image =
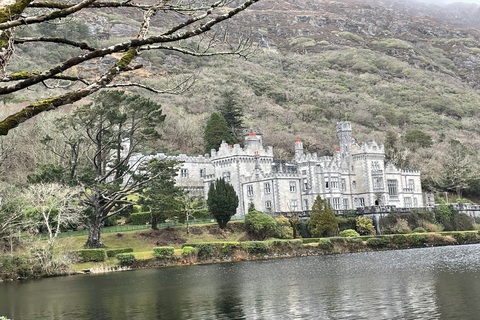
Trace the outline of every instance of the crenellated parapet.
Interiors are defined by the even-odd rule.
[[[271,146],[265,148],[260,144],[253,144],[247,145],[242,148],[239,144],[231,145],[227,144],[226,142],[222,142],[220,146],[218,151],[214,150],[211,151],[211,160],[214,161],[221,158],[236,157],[256,157],[254,156],[262,157],[266,157],[273,158],[273,147]]]
[[[380,154],[384,155],[385,153],[385,149],[383,144],[380,144],[375,141],[370,141],[359,144],[353,144],[352,147],[352,155],[361,154],[359,153],[368,154]]]

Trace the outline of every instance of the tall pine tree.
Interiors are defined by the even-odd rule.
[[[209,154],[212,149],[218,149],[223,140],[224,141],[230,144],[234,144],[235,140],[231,134],[227,123],[225,119],[221,114],[217,113],[213,113],[207,122],[204,133],[204,140],[205,152]]]
[[[243,129],[243,111],[242,107],[238,104],[234,90],[225,91],[222,95],[223,103],[219,107],[219,111],[226,121],[231,134],[237,142],[240,142],[242,129]]]
[[[224,229],[231,218],[236,212],[239,202],[238,197],[232,185],[228,183],[222,178],[216,180],[210,187],[208,192],[208,196],[207,203],[210,213],[215,217],[220,228]]]

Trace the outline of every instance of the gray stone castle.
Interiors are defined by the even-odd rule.
[[[233,186],[239,198],[239,204],[236,217],[243,218],[251,202],[260,211],[278,214],[289,214],[309,211],[318,195],[328,200],[335,211],[355,210],[363,207],[382,206],[390,206],[400,208],[424,207],[419,171],[398,169],[392,163],[386,163],[384,146],[373,141],[360,144],[353,140],[351,122],[337,122],[337,133],[340,147],[335,150],[333,156],[319,156],[315,153],[305,153],[301,139],[297,139],[294,144],[295,150],[295,157],[290,162],[274,159],[273,147],[264,147],[261,134],[250,133],[245,137],[244,146],[222,143],[218,150],[212,150],[210,155],[192,157],[187,155],[171,156],[159,153],[153,157],[180,161],[176,184],[194,196],[206,197],[210,184],[219,178],[223,178]]]

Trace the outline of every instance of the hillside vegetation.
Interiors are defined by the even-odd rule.
[[[230,56],[205,57],[201,58],[161,52],[148,52],[140,57],[145,68],[130,74],[141,82],[152,85],[178,81],[194,74],[196,81],[187,93],[179,95],[157,95],[144,91],[137,92],[156,100],[162,105],[167,118],[162,127],[163,141],[152,147],[161,152],[203,154],[203,127],[207,119],[222,101],[222,93],[233,88],[236,93],[236,102],[244,108],[244,126],[259,129],[264,135],[265,144],[275,146],[277,157],[290,158],[295,138],[302,138],[307,151],[330,154],[337,143],[334,130],[337,120],[353,121],[354,136],[358,141],[375,140],[388,143],[389,156],[403,166],[416,167],[423,171],[426,186],[436,189],[455,189],[439,182],[448,179],[441,175],[447,170],[445,155],[453,152],[452,140],[458,141],[468,154],[470,166],[474,166],[478,161],[480,117],[479,71],[480,67],[480,30],[463,28],[476,26],[470,13],[480,7],[471,4],[471,10],[457,8],[456,14],[465,14],[457,19],[466,23],[454,26],[450,6],[416,5],[412,2],[398,1],[365,1],[263,0],[251,9],[243,13],[230,22],[230,34],[235,37],[240,26],[249,26],[256,48],[246,59]],[[36,164],[45,161],[40,147],[29,140],[33,131],[39,137],[48,132],[48,123],[55,114],[38,119],[36,124],[19,127],[15,133],[5,138],[7,143],[16,141],[21,148],[10,153],[11,161],[3,162],[3,169],[12,175],[3,179],[22,179],[22,173],[32,170]],[[98,37],[99,32],[107,30],[112,38],[120,38],[131,30],[129,16],[123,18],[113,14],[94,19],[86,14],[73,21],[79,27],[72,30],[88,41],[113,41]],[[16,52],[24,57],[25,64],[38,63],[52,55],[48,48],[35,48],[24,46]],[[20,104],[25,97],[16,96],[3,100],[11,107]],[[467,189],[475,191],[478,179],[474,174],[469,180]],[[91,66],[93,71],[102,66]],[[387,141],[387,131],[392,139]]]

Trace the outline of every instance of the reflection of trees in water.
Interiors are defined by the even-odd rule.
[[[217,289],[215,302],[216,316],[220,319],[246,319],[245,313],[243,309],[242,296],[242,288],[238,286],[244,282],[237,267],[233,264],[226,264],[227,270],[222,270],[219,275],[219,281],[220,285]],[[231,285],[233,282],[234,286]]]

